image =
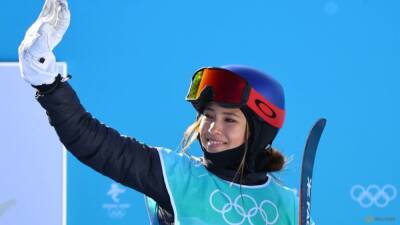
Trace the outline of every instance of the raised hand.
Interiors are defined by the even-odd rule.
[[[46,0],[42,10],[38,18],[27,31],[23,40],[20,45],[18,50],[21,73],[24,80],[33,85],[50,84],[54,82],[55,78],[59,73],[56,67],[56,59],[53,50],[62,39],[70,23],[70,12],[69,12],[67,0]],[[65,78],[66,74],[60,74]]]

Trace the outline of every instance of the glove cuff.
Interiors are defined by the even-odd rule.
[[[55,91],[59,86],[61,82],[65,82],[73,77],[71,75],[67,75],[66,77],[61,76],[61,74],[59,74],[55,77],[55,81],[54,82],[50,84],[36,85],[30,85],[33,87],[36,89],[37,89],[36,95],[35,97],[37,98],[42,96],[47,95]]]

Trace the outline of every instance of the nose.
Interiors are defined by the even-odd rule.
[[[212,121],[214,122],[210,123],[210,128],[209,126],[208,132],[211,134],[220,134],[222,130],[221,124],[217,121]]]

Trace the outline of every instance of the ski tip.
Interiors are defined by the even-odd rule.
[[[327,120],[326,118],[320,118],[320,120],[319,118],[315,124],[317,126],[321,126],[323,129],[325,127]]]

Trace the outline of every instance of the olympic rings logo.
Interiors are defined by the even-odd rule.
[[[246,220],[252,225],[254,225],[252,218],[259,214],[264,222],[265,225],[269,225],[274,224],[279,220],[279,214],[277,206],[270,200],[264,200],[258,205],[255,199],[249,195],[245,194],[238,195],[233,201],[230,196],[220,190],[216,189],[210,194],[209,201],[210,205],[214,211],[220,213],[225,222],[230,225],[242,225]],[[222,197],[226,201],[224,205],[218,208],[215,204],[215,200],[218,193],[220,193],[219,197]],[[252,204],[254,206],[246,211],[243,206],[239,204],[240,200],[244,201],[245,200],[249,200]],[[228,215],[229,212],[231,216],[232,213],[240,216],[241,220],[236,222],[232,222]],[[274,213],[274,218],[269,218],[266,211],[264,210],[267,206],[273,209]],[[271,216],[271,212],[269,215]]]
[[[397,196],[397,190],[394,186],[389,184],[385,185],[381,188],[380,189],[377,185],[373,184],[374,185],[370,185],[366,188],[360,185],[354,185],[351,190],[350,194],[353,200],[359,203],[361,207],[366,208],[368,208],[374,205],[381,208],[386,207],[389,203],[390,201],[394,200]]]

